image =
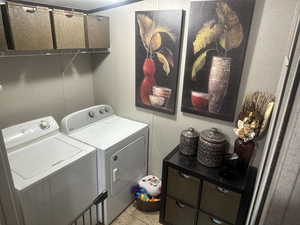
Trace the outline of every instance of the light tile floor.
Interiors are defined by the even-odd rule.
[[[142,212],[138,210],[135,206],[135,203],[134,203],[128,207],[112,224],[113,225],[161,225],[159,222],[159,212]]]

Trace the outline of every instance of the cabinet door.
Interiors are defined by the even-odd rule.
[[[19,4],[8,2],[6,8],[6,12],[10,30],[10,35],[12,39],[9,48],[16,50],[38,50],[53,49],[53,43],[51,26],[49,10],[47,7],[41,7]]]
[[[65,11],[63,10],[54,9],[52,13],[53,17],[54,26],[55,40],[56,48],[59,49],[68,49],[85,48],[85,43],[84,20],[84,14],[82,13]]]
[[[109,17],[99,16],[87,15],[85,18],[86,38],[87,48],[110,48],[110,34],[109,21]]]
[[[171,198],[167,197],[166,202],[165,217],[165,221],[170,224],[175,225],[194,225],[196,220],[196,218],[197,210]]]
[[[241,198],[241,194],[236,193],[217,186],[208,182],[204,181],[203,184],[202,193],[201,198],[200,209],[208,213],[216,216],[221,219],[229,222],[233,224],[235,224],[237,217],[240,205]]]
[[[199,179],[192,176],[187,175],[177,170],[170,167],[169,166],[168,171],[167,193],[167,194],[175,198],[196,208],[198,206],[199,196],[200,181]]]
[[[2,17],[2,13],[0,9],[0,51],[8,49],[7,48],[7,44],[5,34],[3,23]]]

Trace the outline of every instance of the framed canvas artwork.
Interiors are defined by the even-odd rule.
[[[176,108],[177,88],[179,69],[180,52],[182,31],[183,15],[184,11],[180,10],[157,10],[155,11],[137,11],[136,14],[136,106],[145,108],[170,114],[174,114]]]
[[[191,2],[191,7],[189,27],[187,53],[183,92],[182,99],[182,111],[199,115],[210,117],[227,121],[233,121],[236,106],[247,43],[252,17],[254,5],[254,0],[209,0],[203,1]]]

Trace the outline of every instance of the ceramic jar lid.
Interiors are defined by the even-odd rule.
[[[199,137],[199,133],[193,128],[188,128],[187,130],[183,130],[181,134],[185,137],[188,138],[195,138]]]
[[[200,137],[207,141],[211,143],[222,143],[226,141],[225,135],[222,133],[217,130],[219,129],[214,128],[210,128],[212,129],[205,130],[200,133]]]

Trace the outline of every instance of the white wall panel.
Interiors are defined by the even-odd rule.
[[[162,160],[179,142],[180,131],[190,126],[194,127],[199,130],[215,127],[219,128],[228,135],[231,145],[235,138],[232,129],[233,124],[198,116],[182,113],[180,109],[186,53],[186,49],[189,14],[190,1],[184,0],[145,0],[145,1],[102,12],[101,14],[110,16],[111,20],[111,54],[106,58],[98,57],[94,57],[94,83],[96,103],[100,104],[105,103],[111,104],[119,115],[145,122],[150,123],[150,171],[155,174],[160,176]],[[182,50],[182,57],[179,82],[177,113],[174,117],[160,113],[150,111],[135,107],[135,11],[140,10],[150,10],[152,9],[182,9],[186,10],[186,14],[185,29]],[[242,100],[245,92],[259,90],[263,90],[275,92],[279,78],[284,57],[284,53],[287,48],[287,41],[295,7],[297,0],[284,1],[278,0],[257,0],[251,29],[239,96],[239,104]],[[257,155],[256,164],[257,166],[259,161],[261,148],[260,148]]]

